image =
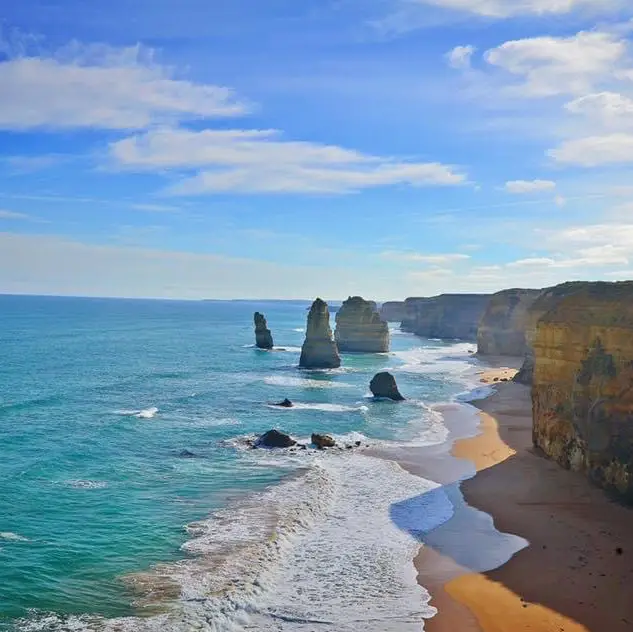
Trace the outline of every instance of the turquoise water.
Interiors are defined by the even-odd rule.
[[[66,629],[63,615],[97,614],[106,618],[133,616],[138,611],[137,594],[124,579],[160,563],[177,562],[188,555],[180,547],[192,537],[184,527],[257,491],[263,492],[307,465],[298,459],[253,458],[242,439],[276,426],[302,438],[317,430],[372,444],[378,441],[441,441],[441,423],[425,405],[451,399],[473,380],[466,345],[426,341],[394,331],[391,355],[345,355],[343,369],[329,372],[304,372],[297,369],[308,303],[278,302],[188,302],[0,296],[0,434],[0,627],[26,626],[44,613],[57,613],[57,629]],[[412,400],[401,405],[367,399],[367,385],[374,372],[387,368],[395,371],[402,392]],[[265,312],[277,345],[286,349],[269,353],[253,349],[252,313],[255,309]],[[288,397],[301,405],[297,409],[279,410],[265,404]],[[183,449],[195,454],[195,459],[181,456]]]

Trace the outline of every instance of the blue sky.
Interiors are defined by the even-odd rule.
[[[25,0],[4,5],[0,23],[0,292],[184,298],[218,297],[339,298],[358,293],[381,300],[451,291],[494,291],[512,286],[541,287],[569,279],[621,279],[633,277],[633,6],[624,0],[237,0],[111,0],[103,4],[74,0]]]

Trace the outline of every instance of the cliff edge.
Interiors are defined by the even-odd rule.
[[[617,493],[629,502],[633,502],[633,282],[611,283],[596,282],[558,288],[558,297],[548,297],[556,304],[538,321],[534,341],[534,369],[532,395],[534,420],[533,427],[533,442],[548,456],[567,468],[586,472],[595,483]]]
[[[529,319],[529,310],[541,293],[541,290],[533,289],[508,289],[492,295],[479,325],[477,333],[478,353],[482,355],[507,356],[524,356],[527,351],[526,335]]]
[[[435,297],[425,298],[408,298],[405,302],[405,316],[401,325],[402,329],[427,338],[458,339],[473,341],[477,339],[478,325],[486,308],[491,295],[485,294],[444,294]]]

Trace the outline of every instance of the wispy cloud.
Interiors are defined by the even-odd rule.
[[[22,213],[10,211],[8,210],[0,209],[0,220],[9,220],[30,221],[35,220],[29,215]]]
[[[368,188],[400,184],[412,186],[455,186],[466,182],[466,176],[453,166],[436,163],[406,162],[365,154],[338,146],[307,142],[284,140],[278,130],[204,130],[199,132],[181,129],[165,128],[126,138],[111,145],[111,158],[120,168],[155,171],[173,170],[179,172],[193,171],[197,172],[172,186],[168,191],[174,195],[197,195],[216,192],[251,193],[349,193]]]
[[[509,181],[505,183],[505,190],[510,193],[515,194],[528,194],[554,190],[557,184],[553,181],[547,180],[538,180],[521,180]]]
[[[139,45],[127,48],[115,48],[103,45],[84,46],[74,43],[47,56],[19,56],[0,62],[0,84],[3,88],[0,103],[0,128],[11,130],[91,128],[112,129],[137,129],[161,122],[236,116],[247,112],[250,108],[227,87],[196,83],[175,77],[175,70],[155,62],[154,51]]]
[[[380,254],[382,258],[399,261],[422,263],[435,265],[439,266],[469,260],[471,255],[460,253],[452,253],[430,254],[401,251],[386,251]]]

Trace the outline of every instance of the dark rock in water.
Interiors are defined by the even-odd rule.
[[[327,303],[318,298],[312,303],[307,319],[307,326],[306,337],[302,349],[300,359],[300,367],[310,369],[320,369],[337,368],[341,366],[341,361],[337,346],[332,337],[332,332],[330,326],[330,316]]]
[[[360,447],[361,445],[361,441],[356,441],[355,444],[356,447]]]
[[[271,332],[268,328],[266,319],[263,314],[255,311],[254,318],[256,342],[256,346],[261,349],[273,349],[273,338]]]
[[[280,407],[290,408],[294,406],[293,402],[287,398],[284,399],[284,400],[273,405]]]
[[[320,450],[327,448],[336,447],[336,442],[331,436],[318,434],[313,433],[311,437],[312,444],[316,446]]]
[[[401,401],[405,399],[398,390],[395,378],[389,372],[380,372],[373,377],[370,383],[370,390],[375,397],[391,399],[395,401]]]
[[[300,444],[298,445],[299,449],[303,450],[307,450],[307,446],[303,444]]]
[[[286,448],[294,446],[297,442],[290,437],[290,436],[275,429],[271,429],[258,438],[254,445],[255,448],[261,447],[274,448]]]
[[[186,449],[181,451],[178,455],[179,457],[184,458],[196,458],[196,454]]]
[[[353,449],[353,446],[349,445],[347,445],[344,447],[348,450]]]

